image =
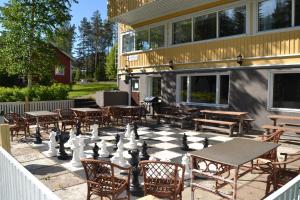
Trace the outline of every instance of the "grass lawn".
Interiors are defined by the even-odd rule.
[[[117,83],[115,82],[99,82],[95,83],[88,83],[82,84],[78,83],[73,85],[72,88],[72,89],[69,93],[68,97],[71,99],[78,97],[86,96],[90,96],[96,93],[97,91],[102,90],[112,90],[117,89]]]

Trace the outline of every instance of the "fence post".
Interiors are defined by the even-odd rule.
[[[29,98],[27,95],[25,98],[25,103],[24,108],[25,112],[29,112],[30,110],[29,102]]]
[[[10,153],[11,152],[10,137],[9,125],[7,124],[0,124],[0,146],[8,152]]]

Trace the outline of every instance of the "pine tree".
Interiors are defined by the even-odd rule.
[[[59,27],[60,28],[56,31],[54,36],[52,40],[56,47],[57,47],[62,50],[71,55],[72,53],[73,47],[75,40],[76,32],[75,34],[76,27],[73,23],[73,25],[70,24],[70,22],[66,22],[63,26]]]
[[[106,77],[110,80],[115,80],[117,78],[117,74],[116,55],[117,45],[114,45],[111,49],[106,59],[105,68]]]

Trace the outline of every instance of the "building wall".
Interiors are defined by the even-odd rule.
[[[67,84],[71,83],[72,82],[71,66],[71,60],[68,56],[63,53],[59,51],[57,51],[57,56],[60,64],[64,66],[64,75],[56,75],[54,71],[53,77],[55,81],[60,83]]]

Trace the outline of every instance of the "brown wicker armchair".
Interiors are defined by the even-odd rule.
[[[9,124],[9,126],[11,134],[11,140],[13,140],[14,133],[16,133],[16,136],[18,136],[20,131],[23,131],[24,133],[25,139],[27,135],[28,130],[29,132],[29,128],[28,124],[25,119],[19,116],[19,114],[15,113],[6,113],[4,116],[4,122],[8,124]]]
[[[101,118],[100,125],[104,126],[108,126],[111,122],[111,117],[109,109],[109,107],[104,107],[100,108],[101,112],[100,110],[101,114]]]
[[[91,196],[94,195],[100,196],[101,198],[106,197],[112,200],[122,199],[126,199],[130,200],[130,193],[129,189],[130,181],[131,167],[127,168],[124,168],[109,162],[105,161],[86,159],[81,160],[86,174],[88,190],[87,195],[87,200],[90,200]],[[127,171],[128,174],[126,178],[119,177],[115,176],[116,169]],[[124,197],[122,198],[119,196],[126,190],[127,198]]]
[[[65,133],[67,125],[68,126],[71,126],[72,128],[76,125],[76,121],[75,116],[73,111],[69,109],[62,109],[60,110],[59,111],[59,116],[61,121],[62,127],[62,129]]]
[[[300,160],[300,153],[294,154],[281,153],[281,155],[284,155],[284,161],[280,162],[269,162],[265,164],[268,165],[270,170],[270,174],[267,178],[266,192],[266,196],[268,194],[270,190],[270,186],[273,185],[274,190],[276,190],[280,187],[284,185],[295,177],[300,174],[300,168],[298,163],[298,167],[294,167],[288,168],[287,165]],[[288,160],[288,157],[292,157],[290,158]]]
[[[143,173],[144,179],[144,191],[145,195],[152,195],[161,198],[174,200],[178,199],[182,199],[182,192],[184,188],[184,179],[185,167],[182,165],[174,163],[159,161],[141,161],[140,164]]]

